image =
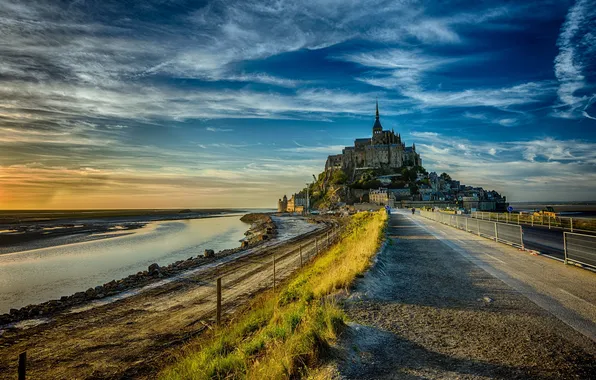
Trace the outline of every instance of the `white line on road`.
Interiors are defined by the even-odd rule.
[[[488,254],[485,254],[485,255],[490,257],[495,260],[501,262],[502,264],[506,264],[505,262],[497,258],[492,255]]]
[[[591,302],[587,301],[582,298],[571,293],[563,289],[559,288],[560,291],[574,298],[587,304],[591,306],[593,306],[593,304]]]

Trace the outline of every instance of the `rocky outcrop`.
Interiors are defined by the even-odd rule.
[[[277,234],[277,228],[270,215],[259,213],[249,214],[242,217],[241,221],[248,223],[251,223],[251,227],[245,234],[246,237],[243,241],[243,246],[253,246],[262,242],[270,239]]]

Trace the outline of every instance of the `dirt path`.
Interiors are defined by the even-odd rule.
[[[50,323],[23,330],[7,330],[0,338],[0,379],[6,374],[16,375],[16,358],[20,352],[27,351],[28,361],[28,379],[152,378],[163,355],[189,338],[199,334],[213,322],[215,310],[215,278],[223,277],[222,295],[225,312],[230,313],[256,293],[272,286],[273,253],[276,257],[276,278],[280,281],[300,266],[299,246],[302,246],[303,261],[315,254],[314,238],[318,237],[319,250],[326,242],[329,229],[325,228],[281,243],[271,243],[267,246],[253,249],[251,253],[231,262],[227,262],[114,303],[75,313],[59,315]]]
[[[596,378],[596,342],[525,297],[547,287],[548,276],[566,268],[554,268],[561,263],[547,259],[531,257],[510,247],[500,245],[439,225],[432,231],[433,224],[404,215],[393,215],[390,220],[389,243],[374,266],[357,285],[355,291],[343,306],[354,322],[340,341],[339,347],[341,358],[337,364],[337,377],[350,379],[489,378],[508,378],[581,379]],[[530,273],[538,277],[542,271],[543,286],[536,289],[529,285],[521,292],[493,275],[507,273],[507,262],[518,255]],[[577,311],[542,292],[543,297],[585,320],[588,334],[594,322],[589,320],[593,307],[576,301]],[[581,273],[575,283],[585,287],[578,295],[595,298],[596,275],[590,281]],[[509,279],[523,283],[527,278],[510,271]]]

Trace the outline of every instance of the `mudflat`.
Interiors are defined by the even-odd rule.
[[[327,228],[318,229],[287,240],[271,241],[247,251],[236,259],[224,258],[225,262],[216,263],[192,274],[142,292],[138,294],[106,305],[63,313],[42,324],[25,329],[6,329],[0,337],[0,374],[16,374],[18,353],[27,351],[28,363],[28,378],[34,379],[113,378],[153,378],[173,349],[212,326],[215,312],[215,284],[218,277],[222,278],[223,286],[222,291],[224,312],[230,313],[244,305],[254,294],[272,286],[272,254],[276,255],[276,278],[281,281],[300,266],[301,258],[298,254],[298,246],[314,246],[313,238],[326,236]],[[310,252],[304,248],[303,253]]]

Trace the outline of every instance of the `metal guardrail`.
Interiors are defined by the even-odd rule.
[[[522,230],[521,226],[477,219],[478,218],[471,218],[458,215],[446,214],[439,212],[431,212],[421,210],[420,215],[428,219],[434,220],[447,225],[494,240],[500,242],[523,248],[524,248]]]
[[[532,214],[507,213],[485,212],[472,212],[471,217],[483,220],[494,221],[509,224],[539,226],[548,226],[549,229],[554,229],[558,228],[572,232],[582,231],[591,232],[596,231],[596,219],[590,218],[553,217],[541,215],[536,217]]]
[[[569,261],[589,266],[596,268],[596,236],[568,232],[564,232],[564,240],[565,264],[568,264]]]

